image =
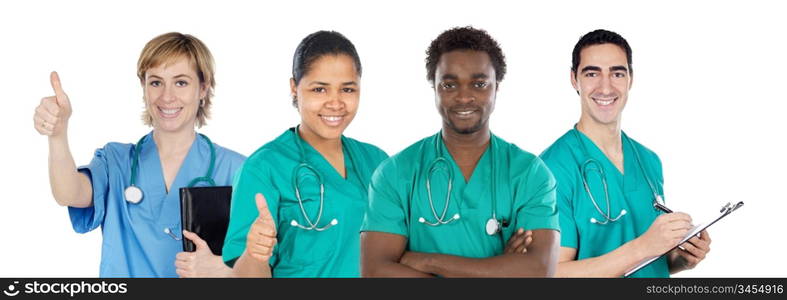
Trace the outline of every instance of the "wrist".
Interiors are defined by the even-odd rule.
[[[630,245],[631,247],[631,252],[634,257],[637,261],[642,260],[650,256],[647,243],[644,241],[642,237],[639,237],[631,241]]]
[[[68,127],[64,128],[62,133],[58,134],[59,135],[48,136],[48,139],[51,145],[60,146],[68,146],[67,128]]]

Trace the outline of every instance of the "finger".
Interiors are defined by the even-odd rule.
[[[703,230],[700,234],[700,239],[704,240],[709,244],[711,243],[711,239],[707,230]]]
[[[180,253],[176,254],[176,261],[187,261],[192,253],[190,252],[178,252]]]
[[[269,255],[263,255],[255,253],[250,253],[250,255],[254,260],[262,262],[267,261],[271,258],[270,257]]]
[[[181,278],[186,278],[190,277],[190,272],[186,271],[187,270],[176,269],[176,274]]]
[[[683,229],[689,230],[693,228],[693,225],[689,222],[683,221],[685,220],[682,220],[678,221],[672,222],[666,225],[670,230],[685,230]]]
[[[265,198],[262,193],[257,193],[255,196],[256,207],[257,207],[259,214],[258,218],[260,219],[267,220],[272,220],[272,216],[268,207],[267,202]]]
[[[188,262],[180,261],[175,261],[175,265],[177,269],[185,270],[186,271],[190,270],[190,265]]]
[[[50,82],[53,89],[57,98],[59,102],[61,98],[67,98],[67,97],[62,87],[62,85],[59,76],[54,70],[50,75]]]
[[[524,246],[525,247],[529,247],[533,240],[532,234],[531,236],[528,236],[525,241]]]
[[[525,242],[525,238],[517,235],[511,238],[512,242],[506,249],[507,254],[508,253],[516,253],[521,251],[517,249],[522,249],[520,248],[524,247]]]
[[[513,233],[512,235],[506,243],[506,249],[507,249],[512,246],[516,239],[516,237],[522,233],[522,229],[520,229]]]
[[[34,115],[34,119],[36,119],[36,123],[43,124],[44,121],[50,124],[56,124],[59,118],[47,111],[46,110],[46,109],[42,107],[40,111],[38,109]]]
[[[254,243],[255,245],[268,248],[272,248],[276,243],[277,242],[276,239],[270,238],[263,238],[256,240]]]
[[[688,214],[681,212],[674,212],[672,213],[666,214],[670,222],[683,221],[690,223],[692,222],[692,218]]]
[[[42,135],[48,136],[52,136],[54,132],[53,131],[52,129],[48,129],[44,128],[40,125],[39,124],[36,128],[38,132]]]
[[[55,99],[48,99],[45,101],[41,101],[43,102],[39,105],[40,109],[40,113],[41,112],[47,113],[55,117],[59,116],[61,109],[57,104]]]
[[[686,242],[691,243],[691,244],[704,252],[710,251],[709,250],[709,246],[708,242],[699,238],[695,237],[694,237],[689,240]]]
[[[253,225],[254,227],[253,231],[255,235],[255,238],[274,238],[276,237],[276,233],[275,229],[273,225],[261,220],[259,218],[257,223]]]
[[[198,251],[204,249],[208,249],[209,251],[209,247],[207,243],[196,234],[192,232],[185,230],[183,230],[183,236],[188,239],[192,241],[195,245],[196,246],[196,250],[194,251]]]
[[[686,252],[688,253],[695,258],[696,258],[697,262],[705,258],[706,254],[706,251],[705,251],[701,248],[691,243],[684,243],[683,246]]]
[[[255,255],[261,257],[270,257],[272,254],[272,249],[267,247],[261,246],[256,246],[249,250],[249,254]]]

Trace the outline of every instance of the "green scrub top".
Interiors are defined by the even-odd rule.
[[[663,196],[663,178],[661,161],[655,153],[622,133],[622,139],[624,163],[624,175],[614,165],[588,137],[576,129],[571,129],[540,155],[557,179],[557,200],[560,218],[561,234],[561,246],[577,249],[577,260],[604,255],[645,233],[660,212],[653,207],[654,196],[642,171],[647,173],[658,194]],[[587,166],[588,170],[586,180],[596,202],[603,212],[614,218],[624,209],[628,212],[617,221],[603,225],[590,223],[590,219],[594,218],[600,221],[606,220],[593,205],[585,189],[582,178],[581,165],[591,159],[596,160],[603,168],[607,183],[611,209],[607,210],[604,190],[600,175],[592,164]],[[669,277],[669,270],[666,256],[661,258],[633,274],[629,277]],[[640,168],[635,151],[635,146],[644,169]]]
[[[440,133],[416,143],[383,162],[374,173],[370,187],[368,207],[362,230],[398,234],[408,238],[407,251],[447,254],[473,258],[484,258],[502,254],[505,243],[517,228],[559,230],[555,196],[555,181],[545,164],[537,157],[493,135],[488,147],[477,164],[470,179],[466,182],[459,168],[445,146]],[[428,222],[434,223],[436,219],[429,202],[426,185],[430,166],[441,154],[448,162],[445,168],[438,167],[431,177],[432,200],[436,214],[440,217],[445,204],[448,185],[448,170],[454,174],[449,204],[444,220],[449,220],[455,214],[460,214],[460,218],[447,224],[432,226],[418,221],[422,217]],[[496,215],[503,225],[501,233],[490,236],[486,232],[486,224],[493,214],[493,191],[496,196]]]
[[[371,175],[380,162],[387,158],[387,154],[375,146],[342,136],[346,180],[313,147],[296,135],[295,128],[291,128],[277,138],[258,149],[245,161],[235,179],[231,205],[230,222],[223,250],[223,260],[232,266],[245,249],[248,230],[259,214],[255,202],[255,194],[263,193],[276,225],[278,242],[269,261],[273,277],[360,277],[360,242],[359,231],[367,202],[367,188]],[[317,227],[323,227],[336,218],[338,224],[323,231],[301,229],[290,224],[293,219],[302,225],[309,226],[302,212],[293,187],[293,171],[303,161],[296,139],[300,139],[305,155],[305,160],[318,171],[324,182],[324,203],[322,215]],[[316,221],[320,205],[320,186],[314,173],[305,168],[301,168],[297,178],[303,205],[312,222]]]

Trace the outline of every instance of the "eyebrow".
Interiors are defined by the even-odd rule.
[[[583,68],[582,68],[580,73],[584,73],[590,71],[601,71],[602,69],[600,67],[596,66],[587,66]]]
[[[590,71],[600,71],[603,69],[597,66],[587,66],[583,68],[582,67],[581,73],[584,73]],[[622,65],[616,65],[618,66],[613,66],[608,69],[611,71],[623,71],[628,72],[628,68]]]
[[[172,77],[175,78],[185,77],[191,79],[192,79],[189,75],[183,74],[179,74],[179,75]],[[163,79],[162,77],[155,75],[149,75],[148,78]]]
[[[486,74],[482,73],[476,73],[472,75],[473,80],[474,79],[487,79],[490,77]]]
[[[441,78],[441,80],[457,80],[458,78],[458,76],[454,74],[444,74]]]
[[[614,66],[610,67],[610,71],[623,71],[628,72],[628,70],[625,66],[619,65],[618,66]]]

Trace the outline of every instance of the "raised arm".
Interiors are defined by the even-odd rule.
[[[78,172],[69,147],[67,133],[68,121],[72,112],[69,99],[63,90],[57,73],[53,71],[50,75],[50,81],[56,96],[44,97],[35,110],[33,120],[35,129],[42,135],[48,136],[49,155],[48,159],[50,187],[55,200],[59,205],[83,208],[92,206],[92,185],[87,176]]]

